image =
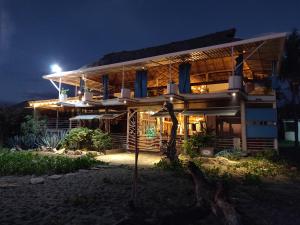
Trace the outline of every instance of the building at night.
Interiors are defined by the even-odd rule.
[[[276,94],[271,85],[272,76],[276,76],[279,68],[287,33],[272,33],[245,39],[235,38],[235,28],[187,40],[136,50],[111,53],[92,63],[72,71],[65,71],[43,76],[58,92],[58,98],[30,102],[30,106],[33,107],[36,115],[49,115],[48,126],[49,130],[67,129],[80,126],[99,127],[112,135],[115,144],[128,149],[134,149],[135,135],[137,131],[139,149],[147,151],[158,151],[165,141],[169,138],[172,124],[168,112],[163,109],[164,102],[169,101],[173,103],[175,112],[179,123],[177,133],[178,146],[191,135],[209,130],[217,136],[216,148],[237,148],[247,151],[256,151],[264,149],[277,148],[277,117]],[[62,87],[68,86],[68,94]]]

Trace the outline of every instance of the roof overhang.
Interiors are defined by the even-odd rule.
[[[142,67],[148,68],[160,65],[166,65],[172,63],[183,61],[187,61],[204,60],[218,55],[224,57],[231,56],[231,51],[233,46],[235,56],[236,55],[243,51],[250,52],[252,51],[264,42],[266,43],[260,48],[260,55],[271,61],[272,60],[277,60],[281,57],[285,39],[288,33],[273,33],[266,35],[222,44],[182,51],[134,60],[123,62],[106,65],[87,68],[81,68],[81,69],[54,74],[46,75],[42,77],[49,80],[58,81],[61,79],[63,83],[74,85],[79,85],[79,78],[85,75],[88,82],[95,82],[88,79],[88,77],[97,76],[113,72],[119,72],[123,70],[141,69]]]

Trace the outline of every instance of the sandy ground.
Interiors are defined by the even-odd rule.
[[[31,175],[18,177],[12,176],[0,177],[0,225],[25,225],[29,224],[36,225],[60,225],[65,224],[72,225],[115,224],[122,219],[130,217],[133,213],[128,204],[131,195],[132,179],[132,168],[127,166],[111,167],[90,170],[80,170],[79,172],[63,175],[60,179],[54,180],[46,176],[43,184],[30,184]],[[267,183],[260,187],[240,185],[234,187],[230,192],[231,200],[241,215],[244,225],[295,225],[300,224],[300,182],[289,182],[287,183]],[[193,182],[188,175],[180,175],[173,173],[145,167],[140,170],[138,186],[138,209],[145,219],[155,224],[156,218],[169,215],[192,204],[194,200]],[[217,224],[204,222],[200,224]]]
[[[83,170],[79,172],[65,175],[56,181],[46,177],[44,183],[35,185],[29,184],[31,176],[13,177],[0,177],[0,225],[37,224],[49,224],[53,225],[64,224],[113,224],[120,220],[130,216],[131,212],[129,209],[128,204],[131,195],[132,179],[132,169],[126,167],[106,168],[95,170]],[[174,206],[181,206],[188,205],[193,199],[193,187],[189,178],[178,177],[171,173],[149,169],[141,169],[138,189],[139,203],[140,207],[152,217],[156,213],[163,213],[170,212],[170,208]]]
[[[135,159],[135,154],[132,152],[123,152],[125,153],[120,153],[103,155],[96,157],[99,160],[107,162],[112,165],[121,165],[119,164],[128,165],[134,165]],[[153,166],[155,162],[156,164],[161,159],[161,155],[160,155],[157,153],[139,153],[138,159],[139,165],[144,167]]]

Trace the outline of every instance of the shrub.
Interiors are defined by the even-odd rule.
[[[106,149],[108,149],[112,147],[112,140],[108,133],[104,133],[99,129],[93,130],[86,128],[74,128],[69,131],[65,136],[61,143],[63,147],[70,149],[93,149],[99,151]]]
[[[190,156],[191,158],[195,158],[195,157],[199,156],[199,153],[193,148],[191,143],[188,141],[184,141],[183,146],[184,149],[186,154]]]
[[[64,156],[49,156],[41,155],[35,152],[30,151],[26,151],[14,152],[2,150],[0,153],[0,175],[29,175],[34,174],[38,175],[43,174],[66,173],[78,170],[79,169],[86,169],[97,164],[102,163],[92,158],[86,156],[75,158],[71,158]]]
[[[42,135],[45,134],[47,126],[46,125],[46,120],[41,119],[41,120],[36,119],[31,116],[26,116],[25,119],[25,123],[24,121],[21,125],[21,136],[34,135],[37,137]]]
[[[183,162],[184,161],[178,160],[174,162],[170,162],[167,158],[162,158],[159,162],[154,164],[155,167],[161,169],[165,170],[169,170],[177,172],[182,172],[184,171],[184,167]]]
[[[106,133],[103,133],[100,129],[97,129],[93,131],[91,137],[92,143],[94,148],[99,151],[106,149],[108,149],[112,147],[112,140],[110,136]]]
[[[191,142],[192,147],[197,148],[205,147],[209,147],[214,146],[215,140],[215,136],[212,134],[202,134],[198,133],[191,136],[189,141]]]
[[[214,155],[216,156],[223,157],[233,160],[237,160],[241,158],[242,156],[242,151],[238,149],[228,149],[220,151]]]
[[[65,137],[62,142],[62,146],[69,149],[78,149],[89,148],[92,146],[91,141],[92,130],[89,129],[84,127],[80,127],[82,128],[75,128],[70,130],[65,136]]]

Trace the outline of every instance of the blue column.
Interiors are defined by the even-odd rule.
[[[84,84],[84,80],[80,77],[79,87],[79,91],[80,91],[82,95],[84,92],[84,87],[85,89],[84,85],[85,86]]]
[[[244,77],[243,76],[243,54],[239,54],[239,56],[234,60],[236,60],[235,75],[240,76]],[[240,65],[239,66],[239,67],[236,66]]]
[[[179,89],[180,93],[191,93],[190,76],[190,72],[191,64],[187,63],[184,63],[179,65]]]
[[[103,100],[105,100],[109,98],[109,79],[108,75],[103,75],[102,78],[103,95]]]
[[[136,71],[135,88],[135,97],[147,97],[147,71],[145,70],[138,70],[140,71]]]

